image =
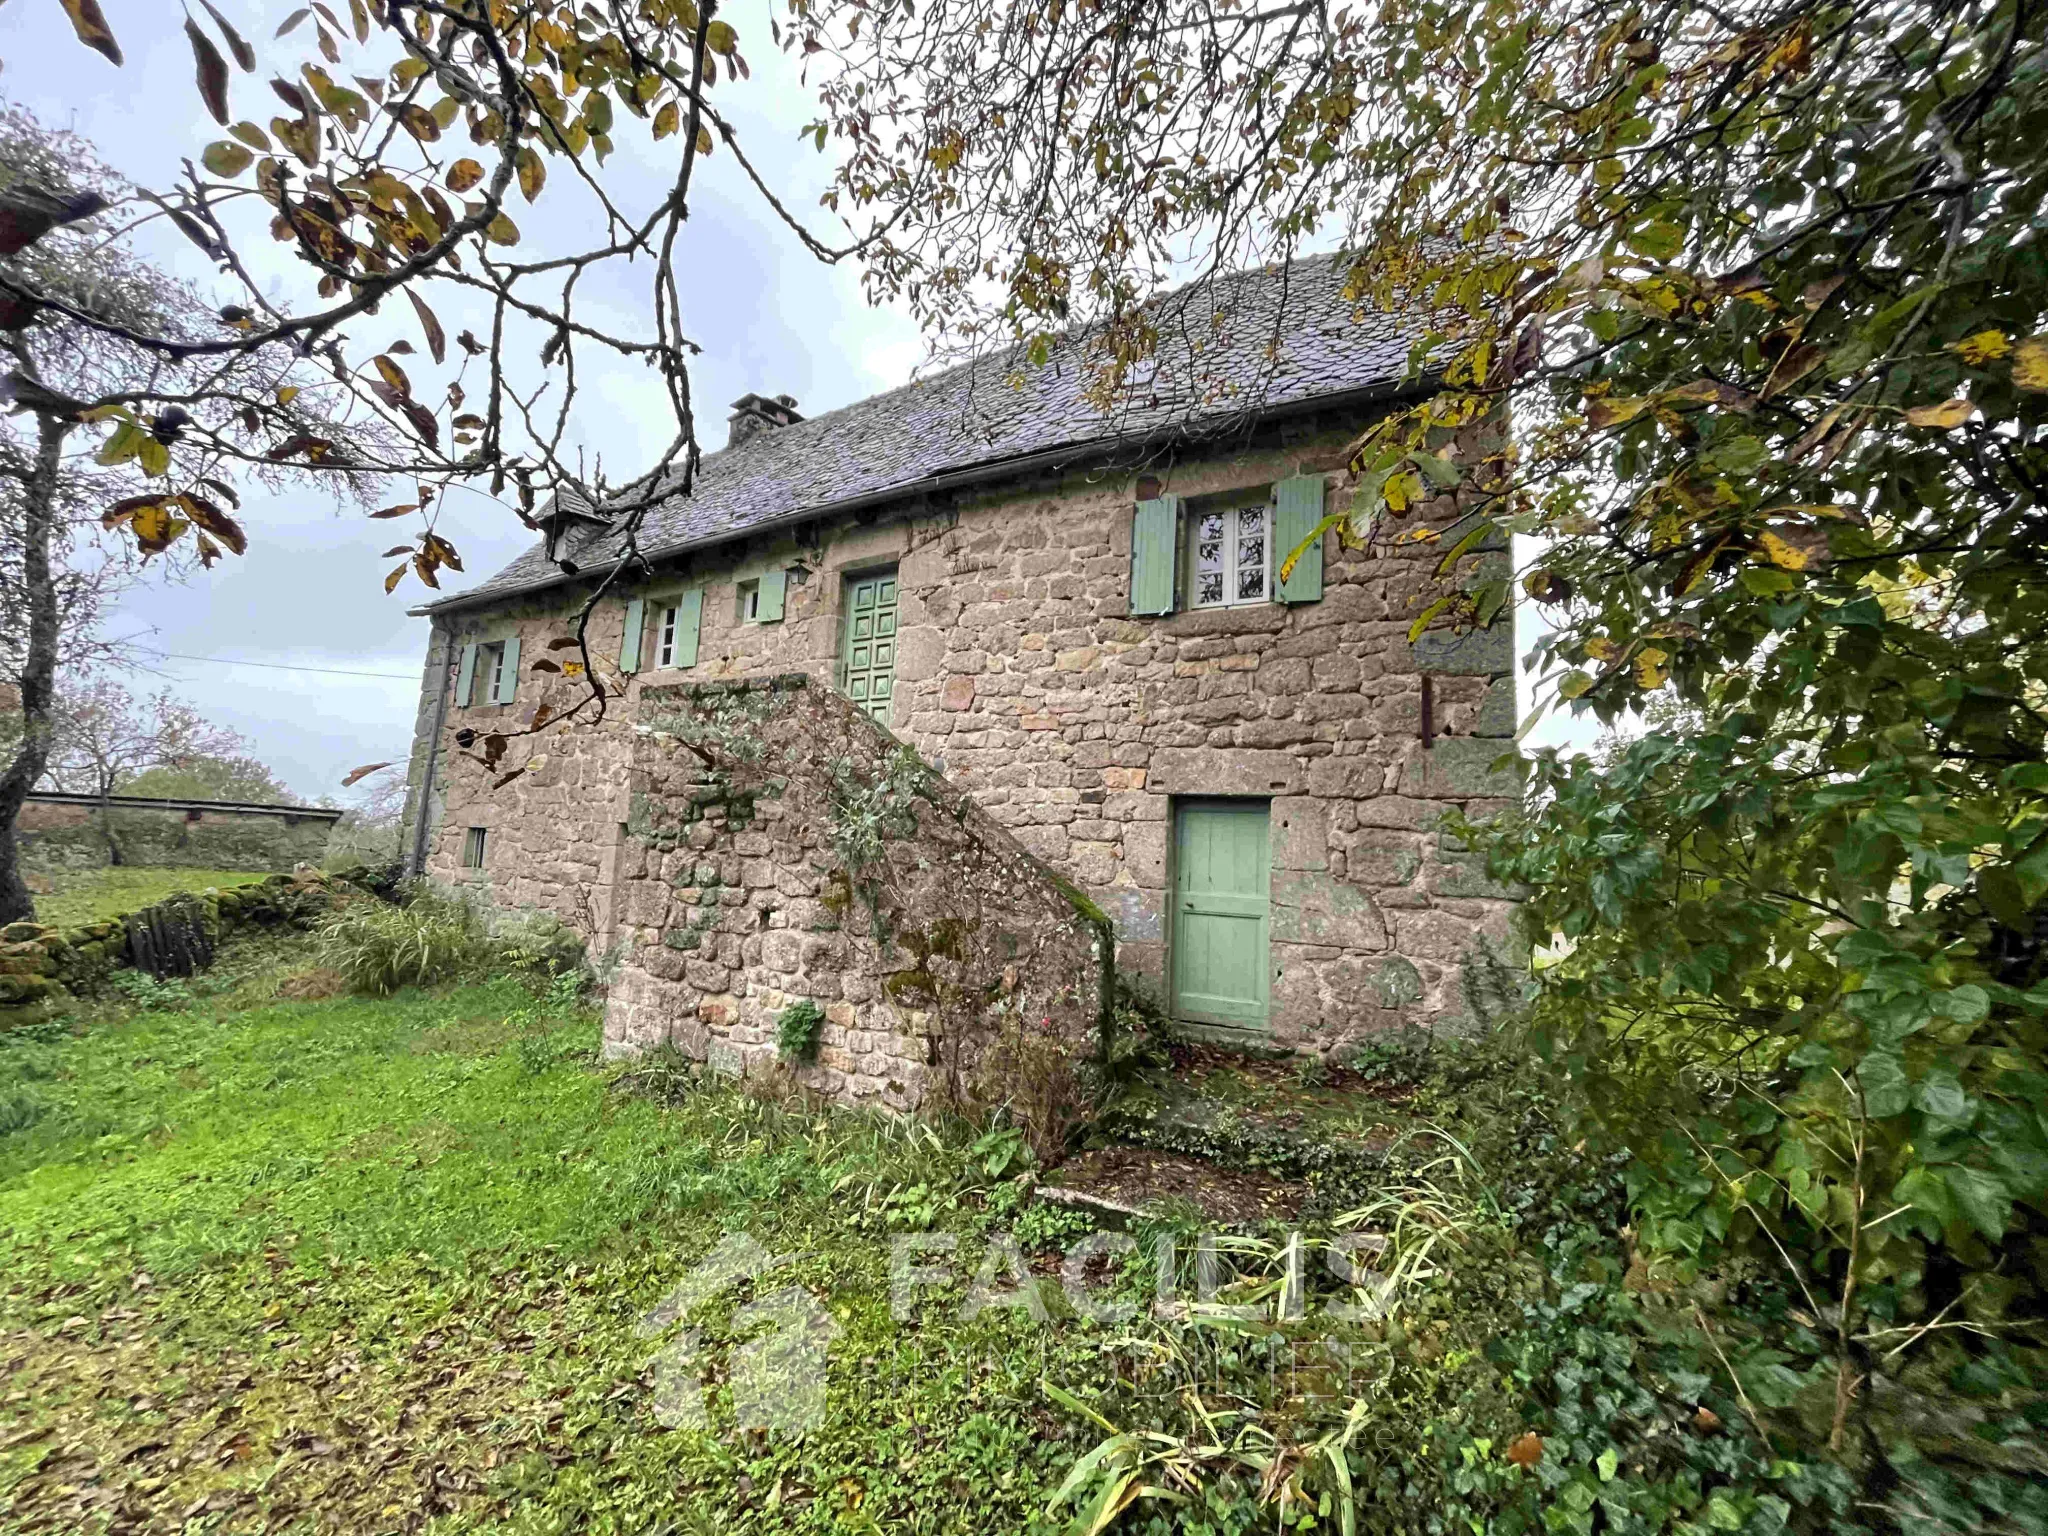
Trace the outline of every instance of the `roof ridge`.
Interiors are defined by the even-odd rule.
[[[1108,401],[1095,396],[1081,350],[1104,322],[1074,327],[1056,336],[1053,356],[999,388],[995,382],[1030,342],[1017,337],[946,368],[701,456],[690,495],[681,495],[675,470],[657,485],[638,527],[636,545],[648,558],[666,558],[790,521],[909,495],[919,486],[999,475],[1016,464],[1094,445],[1214,435],[1273,411],[1308,407],[1321,398],[1397,388],[1427,321],[1415,309],[1364,309],[1333,279],[1351,254],[1341,250],[1303,255],[1257,268],[1207,271],[1145,300],[1146,307],[1169,311],[1214,294],[1214,315],[1257,324],[1161,324],[1150,363]],[[429,605],[428,612],[570,580],[537,545],[473,590]],[[578,543],[574,559],[585,575],[625,556],[624,534],[614,521]]]
[[[779,432],[829,421],[834,416],[914,390],[931,387],[963,371],[974,369],[1002,356],[1030,347],[1029,339],[1014,338],[986,352],[963,358],[933,375],[918,377],[805,418],[785,427],[703,454],[704,461],[763,443]],[[1138,308],[1156,306],[1222,281],[1239,281],[1322,262],[1334,263],[1344,257],[1343,251],[1296,256],[1284,262],[1267,262],[1258,267],[1214,270],[1148,296]],[[1108,322],[1094,319],[1058,333],[1054,344],[1074,341],[1105,326]]]

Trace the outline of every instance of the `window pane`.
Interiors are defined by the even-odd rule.
[[[1238,568],[1241,599],[1264,597],[1265,574],[1268,554],[1265,508],[1241,510],[1239,516]]]
[[[1266,596],[1266,510],[1262,508],[1247,508],[1237,511],[1236,599],[1240,601],[1258,601]]]
[[[1196,606],[1210,606],[1226,601],[1225,575],[1227,532],[1226,518],[1220,513],[1206,513],[1196,520],[1194,531],[1194,601]]]

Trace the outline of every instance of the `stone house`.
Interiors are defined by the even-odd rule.
[[[921,758],[953,823],[984,845],[974,869],[1085,894],[1052,968],[1072,981],[1099,912],[1117,965],[1195,1032],[1324,1052],[1400,1022],[1451,1027],[1468,1015],[1470,986],[1508,951],[1510,901],[1437,827],[1450,807],[1486,815],[1514,790],[1495,767],[1514,730],[1511,627],[1408,637],[1429,599],[1504,552],[1478,551],[1441,576],[1442,541],[1406,538],[1345,550],[1330,533],[1280,573],[1332,505],[1348,443],[1398,396],[1418,327],[1408,317],[1357,313],[1332,262],[1314,258],[1186,290],[1159,302],[1157,360],[1112,402],[1097,398],[1078,342],[1037,366],[993,357],[807,420],[789,397],[746,396],[734,406],[729,446],[706,456],[694,490],[647,517],[635,562],[601,510],[556,508],[541,545],[471,591],[433,603],[406,830],[414,868],[506,907],[550,908],[624,959],[607,1029],[618,1050],[666,1040],[743,1065],[773,1052],[773,1018],[796,996],[827,998],[826,1061],[845,1067],[848,1091],[913,1102],[931,1025],[887,989],[910,963],[883,938],[858,956],[819,904],[843,877],[819,822],[847,814],[846,761],[885,761],[831,711],[875,721]],[[757,782],[736,822],[724,818],[758,737],[779,741],[774,787],[811,773],[781,808],[812,830],[758,821]],[[616,576],[590,616],[588,654],[609,692],[603,715],[492,746],[491,736],[554,717],[588,693],[572,626],[598,583]],[[917,899],[999,905],[1004,892],[940,883]],[[1443,531],[1459,513],[1443,496],[1403,526]],[[808,723],[792,735],[779,703],[801,695]],[[907,924],[928,937],[943,912]]]

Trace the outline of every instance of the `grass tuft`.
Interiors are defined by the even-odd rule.
[[[173,894],[216,887],[224,888],[261,881],[266,875],[243,871],[127,866],[51,873],[36,879],[49,882],[49,893],[35,895],[36,921],[50,926],[67,927],[106,920],[145,908]]]

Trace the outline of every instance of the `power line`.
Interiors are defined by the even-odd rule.
[[[180,659],[229,665],[318,674],[369,678],[410,682],[417,680],[417,674],[395,674],[304,666],[254,661],[240,659],[190,655],[179,653],[157,652],[157,656],[169,659]]]

